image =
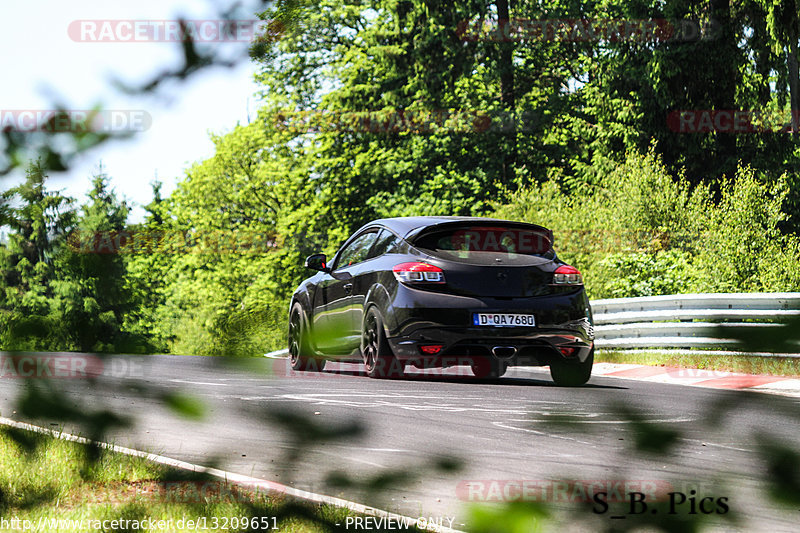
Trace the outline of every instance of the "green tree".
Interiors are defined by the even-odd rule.
[[[157,246],[171,230],[170,200],[163,198],[161,193],[162,183],[158,181],[151,182],[153,200],[144,207],[147,214],[143,223],[129,226],[128,230],[134,243],[128,253],[123,254],[125,265],[125,287],[129,292],[132,304],[124,319],[124,330],[131,334],[146,338],[154,351],[165,352],[169,351],[169,342],[172,333],[170,327],[165,325],[158,313],[166,301],[166,293],[169,282],[167,276],[173,263],[170,255],[160,251]]]
[[[56,265],[59,255],[65,250],[67,237],[75,222],[74,200],[57,192],[47,190],[45,185],[48,177],[41,162],[37,160],[27,168],[25,182],[4,192],[2,198],[4,203],[3,224],[10,229],[8,243],[0,249],[0,269],[2,285],[0,296],[0,319],[3,323],[0,332],[3,348],[8,349],[47,349],[53,336],[50,306],[54,293],[52,283],[57,274]]]
[[[92,179],[92,188],[77,220],[76,232],[82,246],[76,249],[71,247],[57,258],[58,276],[53,285],[56,298],[52,305],[54,313],[59,317],[63,342],[82,351],[110,352],[119,351],[138,351],[139,349],[123,331],[124,316],[132,307],[131,295],[125,283],[126,271],[124,259],[120,253],[120,240],[124,234],[129,208],[126,202],[118,199],[114,191],[109,188],[109,178],[101,166],[98,172]]]
[[[322,223],[314,212],[314,182],[305,166],[304,145],[289,142],[291,135],[276,128],[273,122],[262,119],[236,128],[228,134],[212,136],[217,148],[214,156],[191,167],[174,193],[168,199],[161,199],[157,187],[144,225],[132,228],[134,235],[145,234],[158,245],[127,254],[128,280],[139,306],[128,315],[130,331],[149,333],[155,346],[178,353],[259,353],[282,336],[282,327],[274,324],[275,317],[284,317],[286,300],[302,270],[302,258],[321,247],[306,230]]]

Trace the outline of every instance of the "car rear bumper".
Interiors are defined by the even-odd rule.
[[[388,339],[393,352],[398,359],[404,362],[426,366],[440,366],[436,360],[447,359],[452,361],[444,361],[444,366],[452,366],[458,364],[467,364],[470,359],[491,357],[504,361],[510,366],[531,366],[548,365],[554,360],[573,360],[582,362],[586,360],[593,346],[593,341],[577,330],[544,330],[520,336],[488,336],[469,328],[459,331],[441,328],[423,328],[411,337],[396,337]],[[422,352],[422,346],[443,346],[437,354],[428,355]],[[462,362],[452,362],[458,358]]]
[[[528,298],[501,299],[489,298],[476,298],[409,289],[402,290],[394,299],[393,306],[387,314],[395,318],[394,323],[388,325],[389,343],[396,357],[406,363],[428,366],[466,364],[473,358],[495,357],[511,365],[548,365],[554,360],[585,361],[593,348],[594,334],[591,312],[585,292],[582,288],[571,292]],[[473,325],[473,314],[478,312],[519,313],[534,314],[535,327],[482,327]],[[420,347],[442,345],[441,351],[430,355],[423,353]]]

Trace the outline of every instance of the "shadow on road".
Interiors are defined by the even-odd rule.
[[[386,382],[398,381],[415,382],[449,383],[466,384],[485,384],[497,386],[533,386],[560,387],[550,380],[546,379],[515,377],[504,377],[493,379],[479,378],[472,375],[462,374],[425,373],[425,371],[406,371],[403,377],[387,379]],[[333,370],[325,370],[321,372],[295,372],[286,378],[331,379],[342,376],[368,378],[364,370],[348,369],[337,369]],[[625,390],[629,387],[612,385],[602,385],[591,382],[579,388],[588,389]]]

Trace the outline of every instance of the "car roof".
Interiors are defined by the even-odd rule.
[[[386,227],[402,237],[407,237],[413,233],[417,233],[421,230],[429,227],[444,224],[461,222],[462,223],[498,223],[541,227],[534,224],[504,220],[500,219],[483,217],[455,216],[415,216],[413,217],[397,217],[374,220],[360,228],[359,232],[363,229],[372,226],[381,225]]]

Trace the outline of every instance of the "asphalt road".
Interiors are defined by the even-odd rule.
[[[725,530],[795,531],[800,509],[791,507],[776,508],[763,498],[767,465],[760,447],[774,441],[800,451],[800,400],[752,392],[719,390],[598,377],[582,388],[559,388],[551,382],[546,369],[513,369],[495,384],[464,376],[413,375],[401,380],[367,379],[357,365],[342,365],[337,373],[291,375],[282,360],[250,360],[247,369],[220,363],[218,358],[166,356],[118,356],[102,360],[72,356],[79,375],[83,367],[101,375],[90,380],[56,375],[45,379],[9,377],[10,366],[0,376],[0,416],[52,427],[60,422],[22,416],[17,401],[27,385],[57,387],[65,396],[64,404],[90,410],[112,410],[136,421],[132,427],[116,430],[105,440],[197,464],[213,466],[375,506],[410,516],[455,517],[453,528],[465,524],[469,501],[515,499],[526,486],[528,497],[553,502],[557,513],[567,512],[582,493],[604,485],[612,502],[617,492],[684,492],[688,500],[675,508],[675,517],[706,516],[699,507],[701,498],[708,497],[709,520]],[[636,519],[628,497],[604,513],[592,513],[600,504],[585,504],[578,526],[590,530]],[[185,420],[163,406],[159,394],[179,391],[193,395],[206,409],[202,421]],[[399,480],[383,489],[363,485],[382,477]],[[78,424],[62,424],[67,432],[86,432]],[[552,485],[548,480],[575,480],[574,486]],[[455,471],[440,468],[452,459],[461,467]],[[637,442],[654,450],[648,453],[637,452]],[[349,435],[324,439],[339,430]],[[736,514],[737,525],[725,521]],[[731,510],[724,514],[720,501]],[[788,461],[789,470],[800,467]]]

